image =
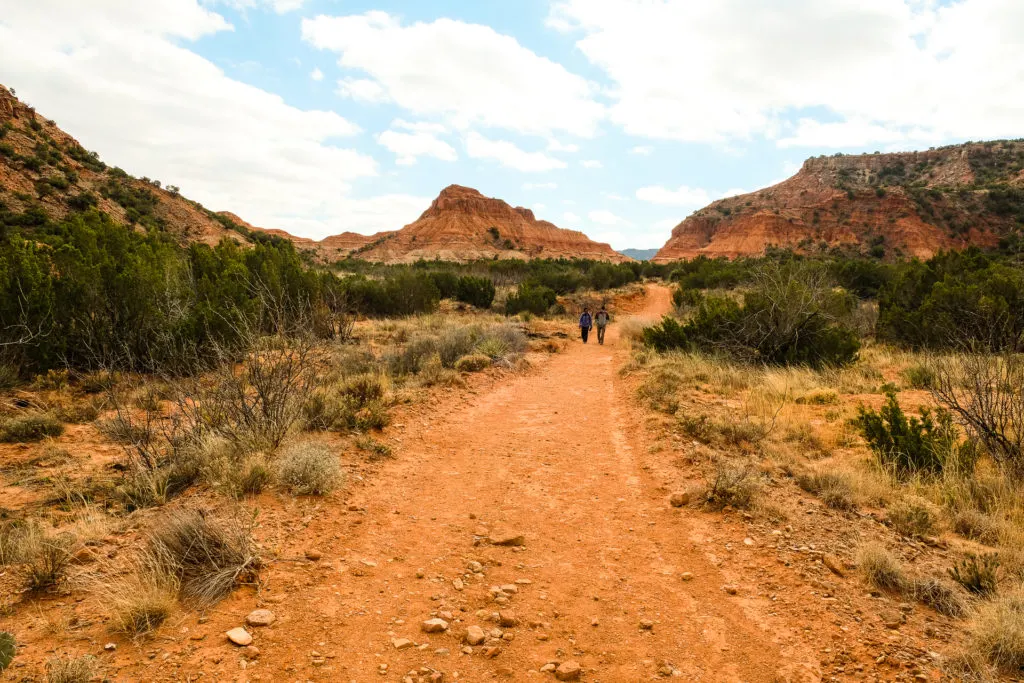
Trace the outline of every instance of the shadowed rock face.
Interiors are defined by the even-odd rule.
[[[691,215],[673,230],[671,238],[652,260],[661,262],[693,258],[699,255],[733,257],[760,254],[773,245],[808,252],[838,246],[866,249],[880,244],[888,254],[927,257],[941,249],[992,245],[1014,225],[1015,218],[994,206],[991,192],[1024,187],[1024,141],[999,141],[987,143],[971,143],[921,152],[811,158],[796,175],[780,184],[752,193],[719,200]]]
[[[444,189],[419,219],[396,232],[376,235],[357,255],[362,259],[389,262],[411,262],[421,259],[436,259],[462,261],[484,258],[583,258],[619,262],[631,260],[613,250],[609,245],[592,241],[581,232],[563,229],[545,221],[539,221],[529,209],[511,206],[501,200],[486,197],[474,189],[453,185]]]

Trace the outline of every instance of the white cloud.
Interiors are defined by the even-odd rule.
[[[637,199],[655,204],[686,207],[697,207],[709,204],[713,199],[706,190],[699,188],[691,188],[687,186],[682,186],[674,190],[659,186],[650,186],[638,189],[635,194]]]
[[[648,156],[652,154],[655,149],[651,146],[642,145],[640,146],[636,146],[631,149],[630,153],[635,155]]]
[[[383,88],[375,81],[367,79],[346,78],[338,81],[338,94],[363,103],[380,103],[389,101],[389,97]]]
[[[444,125],[432,122],[411,122],[401,119],[397,119],[392,122],[392,128],[400,128],[417,132],[425,132],[441,134],[448,132]]]
[[[488,159],[494,159],[504,166],[525,172],[540,172],[566,168],[567,164],[560,160],[549,156],[541,152],[528,152],[520,148],[513,143],[506,141],[491,140],[476,132],[470,132],[466,138],[466,151],[471,158]]]
[[[592,222],[597,224],[606,226],[625,225],[631,224],[624,219],[609,211],[605,210],[595,210],[588,213],[588,219]]]
[[[623,196],[616,193],[605,193],[605,197],[610,200],[615,201],[628,201],[628,198]]]
[[[531,190],[535,190],[539,189],[544,190],[553,190],[558,188],[558,184],[554,182],[534,183],[528,182],[523,184],[523,189],[528,191]]]
[[[1024,4],[1018,0],[959,0],[954,3],[912,0],[789,0],[782,15],[777,4],[746,0],[721,0],[715,3],[620,0],[560,0],[554,4],[548,25],[579,31],[578,49],[612,80],[610,118],[631,134],[653,138],[722,143],[756,138],[783,139],[785,145],[837,143],[830,135],[853,144],[885,143],[892,140],[1017,137],[1024,112],[1024,72]],[[808,111],[824,112],[810,117],[822,125],[835,120],[848,125],[822,128],[803,123],[794,136],[787,133],[787,118],[809,116]]]
[[[271,9],[278,14],[282,14],[299,9],[303,6],[305,0],[203,0],[204,4],[213,6],[222,5],[230,7],[237,10],[260,9]]]
[[[862,147],[874,144],[893,144],[906,141],[927,142],[937,141],[936,135],[917,127],[906,129],[889,127],[860,120],[855,120],[823,123],[810,118],[801,118],[792,134],[778,141],[778,146],[785,148],[802,146],[824,148],[837,148]]]
[[[522,46],[513,38],[485,26],[447,19],[403,25],[399,19],[383,11],[372,11],[361,15],[341,16],[320,16],[302,21],[302,38],[315,47],[337,52],[341,68],[362,72],[379,93],[406,110],[425,116],[442,116],[462,131],[476,125],[513,130],[522,133],[549,135],[558,130],[586,137],[594,135],[605,108],[593,99],[596,90],[588,81]]]
[[[324,80],[324,75],[320,68],[314,68],[310,75],[311,80],[318,82]]]
[[[591,169],[598,169],[603,167],[602,161],[596,160],[585,160],[580,163],[584,168]]]
[[[544,211],[547,207],[547,205],[543,203],[536,203],[532,205],[535,212],[539,212]]]
[[[556,152],[575,153],[579,151],[579,146],[571,143],[562,143],[552,138],[549,142],[547,147],[548,151]]]
[[[367,232],[396,228],[414,219],[429,203],[429,198],[401,195],[357,199],[350,194],[353,181],[378,174],[377,162],[368,155],[339,146],[340,139],[360,132],[358,127],[336,113],[303,109],[287,104],[278,96],[228,77],[219,67],[188,49],[187,42],[232,28],[224,18],[192,0],[163,0],[159,13],[148,3],[126,0],[80,3],[52,0],[0,1],[0,80],[81,141],[86,148],[98,150],[106,161],[137,175],[144,175],[181,186],[183,194],[215,209],[229,209],[254,224],[318,238],[347,229]]]
[[[581,218],[576,214],[572,212],[565,212],[563,215],[563,219],[566,224],[571,225],[577,225],[581,222]]]
[[[388,130],[377,136],[378,142],[398,157],[396,161],[398,165],[409,166],[415,164],[419,156],[427,156],[450,162],[456,161],[458,157],[456,151],[452,146],[436,137],[434,133],[427,131],[421,131],[409,133],[392,130]]]

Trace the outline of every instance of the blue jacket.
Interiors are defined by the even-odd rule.
[[[587,313],[582,313],[579,324],[581,328],[591,328],[593,325],[591,314]]]

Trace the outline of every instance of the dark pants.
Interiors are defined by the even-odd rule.
[[[583,343],[587,344],[589,333],[589,328],[583,327],[581,327],[581,334]]]
[[[599,344],[603,345],[605,336],[606,327],[599,325],[597,328],[597,336]]]

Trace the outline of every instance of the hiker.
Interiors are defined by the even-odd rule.
[[[595,317],[598,341],[600,345],[604,344],[606,328],[610,320],[610,315],[603,305]]]
[[[585,307],[580,318],[579,324],[583,343],[587,343],[590,330],[593,326],[593,320],[588,307]]]

